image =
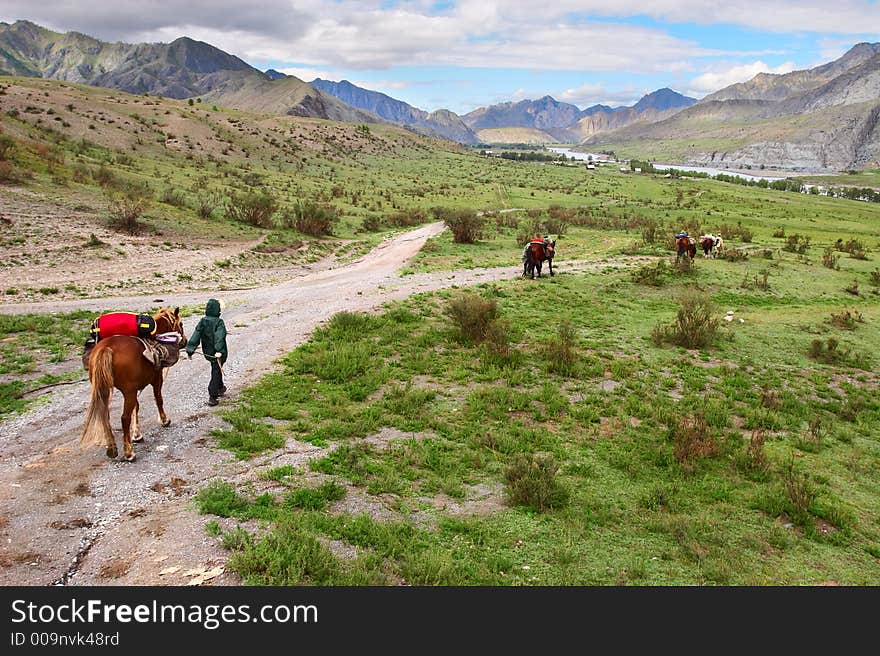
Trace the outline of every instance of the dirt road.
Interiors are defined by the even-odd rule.
[[[396,272],[417,252],[428,238],[442,232],[442,224],[434,223],[388,240],[362,259],[343,267],[305,274],[278,285],[218,295],[227,303],[223,316],[229,330],[230,355],[224,371],[230,395],[217,410],[206,405],[209,365],[199,356],[182,360],[170,370],[164,389],[165,407],[173,423],[168,429],[159,425],[150,391],[142,395],[141,426],[145,441],[135,446],[137,459],[133,464],[108,460],[101,449],[80,449],[79,434],[89,394],[88,382],[56,388],[38,407],[0,424],[0,584],[150,585],[237,584],[239,579],[222,569],[228,555],[203,529],[208,520],[193,509],[192,496],[206,481],[218,476],[243,481],[255,478],[254,471],[280,456],[278,452],[240,463],[227,452],[211,448],[209,432],[223,424],[217,412],[234,400],[235,393],[271,369],[276,359],[305,341],[317,326],[341,310],[366,311],[416,292],[518,277],[519,266],[400,277]],[[0,306],[1,313],[62,311],[116,307],[139,308],[156,305],[156,295]],[[646,258],[624,258],[614,263],[559,262],[560,272],[623,266]],[[286,458],[306,462],[316,447],[291,441],[281,452]],[[202,305],[208,297],[206,293],[164,296],[161,305]],[[120,430],[121,399],[114,395],[111,412],[115,432]],[[188,332],[195,326],[195,317],[184,322]]]

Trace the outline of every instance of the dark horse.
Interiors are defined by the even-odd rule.
[[[537,270],[537,275],[540,279],[543,262],[546,260],[548,264],[551,278],[554,274],[552,268],[552,261],[555,254],[555,240],[548,242],[538,242],[534,241],[530,243],[524,265],[523,276],[530,275],[533,280],[535,277],[535,270]]]
[[[167,369],[156,366],[143,356],[145,345],[139,338],[126,335],[115,335],[98,341],[89,356],[88,367],[91,384],[91,395],[81,438],[81,444],[106,446],[107,457],[114,458],[118,455],[117,447],[110,423],[110,399],[114,388],[119,389],[124,397],[122,420],[125,461],[131,462],[136,458],[131,443],[141,441],[138,417],[139,406],[138,393],[148,385],[152,385],[160,423],[164,428],[172,423],[165,413],[161,391]],[[181,337],[176,346],[185,346],[186,340],[178,307],[173,310],[165,308],[154,314],[157,335],[168,332],[177,332]]]
[[[689,236],[677,237],[675,241],[676,261],[677,262],[687,255],[692,261],[696,255],[696,244]]]

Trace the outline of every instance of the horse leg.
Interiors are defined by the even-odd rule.
[[[132,442],[137,443],[143,440],[139,425],[139,399],[136,395],[134,408],[132,416],[131,430]]]
[[[552,268],[552,259],[547,259],[550,275],[552,277],[555,275]]]
[[[129,462],[133,461],[135,457],[132,445],[131,433],[132,415],[135,410],[137,403],[137,392],[130,390],[124,390],[124,403],[122,415],[124,459]]]
[[[157,373],[152,382],[154,397],[158,412],[159,423],[164,427],[170,426],[171,422],[170,418],[166,414],[164,410],[164,405],[161,391],[164,379],[161,373]]]

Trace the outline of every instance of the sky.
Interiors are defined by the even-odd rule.
[[[343,80],[384,93],[428,111],[444,108],[463,114],[489,104],[550,96],[583,108],[599,103],[614,106],[631,105],[646,93],[666,86],[695,99],[761,72],[781,73],[812,67],[837,58],[858,42],[880,42],[880,0],[579,0],[329,0],[262,0],[256,4],[240,0],[40,0],[0,0],[0,21],[29,20],[57,31],[79,31],[106,41],[169,42],[183,35],[204,41],[233,54],[262,70],[272,68],[308,81],[314,79]]]

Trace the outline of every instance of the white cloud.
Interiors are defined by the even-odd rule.
[[[575,88],[568,89],[558,95],[559,100],[577,105],[582,108],[586,108],[598,104],[613,106],[632,105],[648,91],[638,90],[633,87],[610,91],[601,85],[593,84],[586,84]]]
[[[760,73],[784,74],[796,70],[793,62],[786,62],[776,67],[771,67],[761,61],[756,61],[749,64],[731,66],[727,68],[715,68],[691,80],[688,95],[694,96],[698,98],[733,84],[747,81]]]

